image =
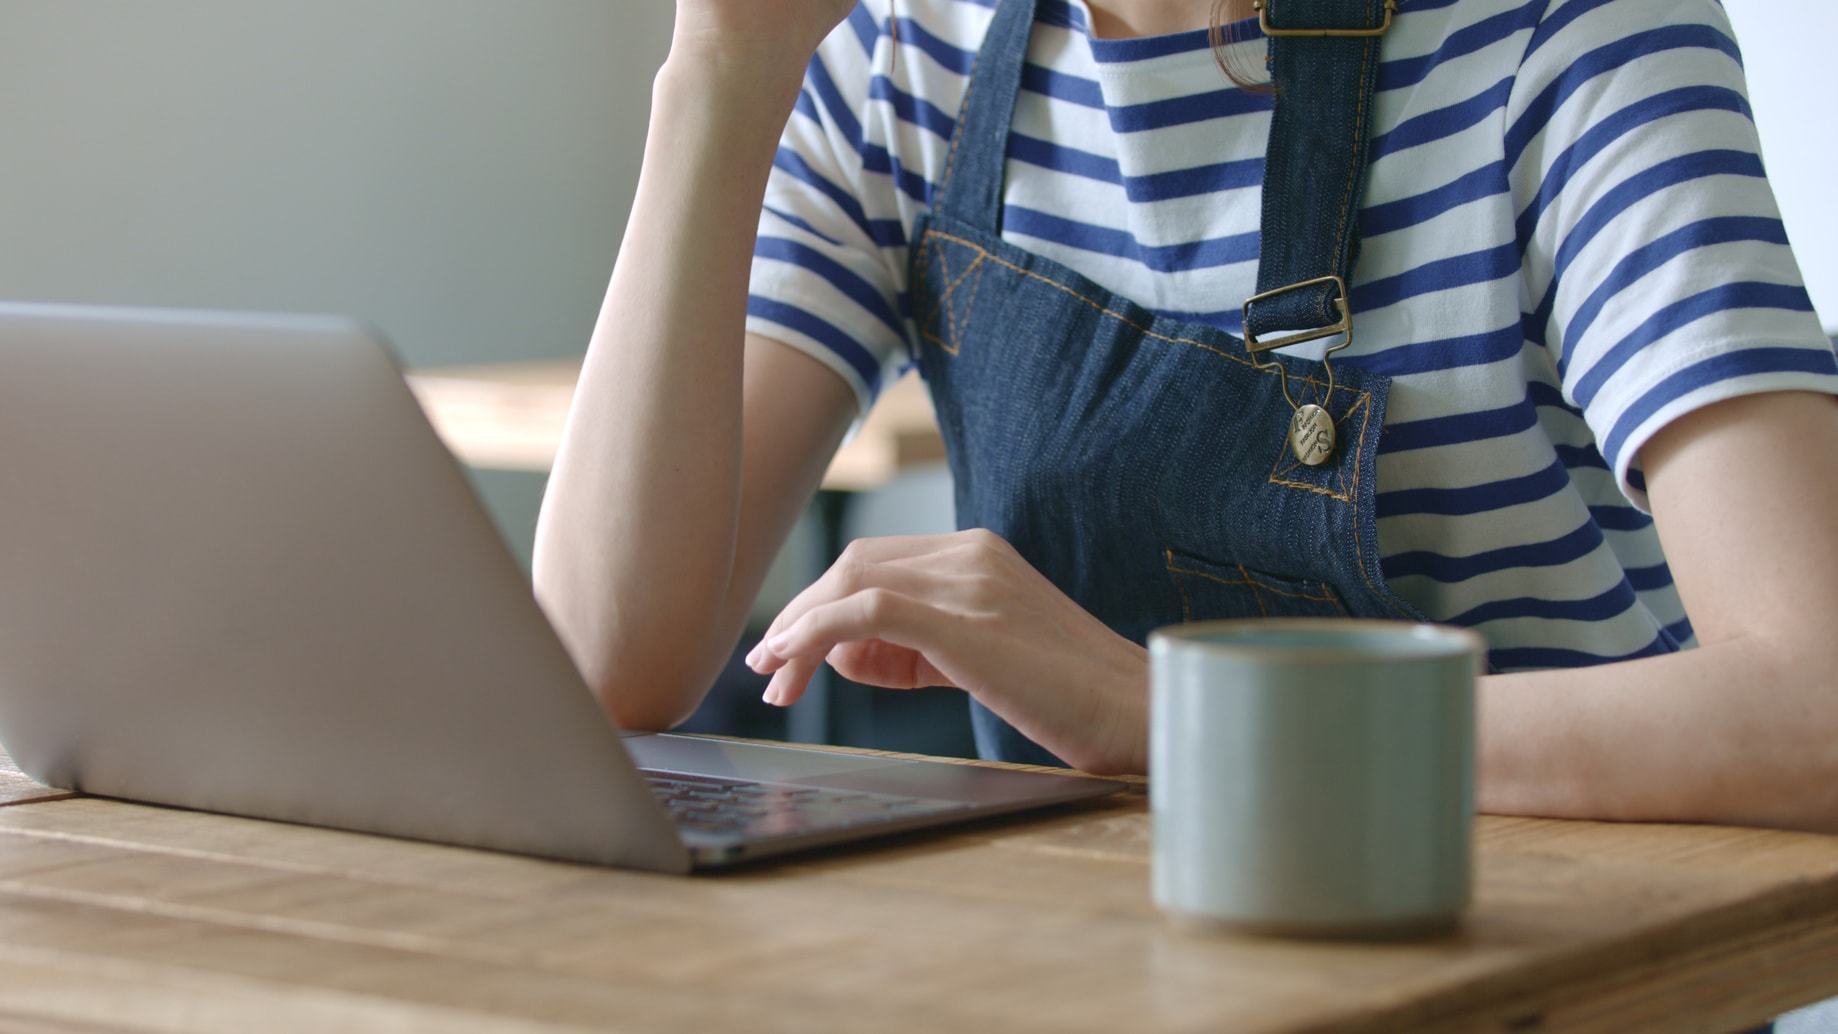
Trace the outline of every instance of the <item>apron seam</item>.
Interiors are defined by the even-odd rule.
[[[1275,371],[1261,368],[1247,359],[1197,339],[1173,336],[1153,330],[1089,297],[1073,287],[1045,275],[1002,258],[976,242],[936,228],[927,228],[922,248],[934,237],[974,249],[984,258],[1024,276],[1041,281],[1079,300],[1088,306],[1152,339],[1197,348],[1269,376],[1275,376]],[[1326,381],[1304,374],[1290,374],[1293,378],[1317,388],[1326,388]],[[1358,393],[1360,398],[1368,397],[1371,392],[1363,390]]]
[[[1311,581],[1320,586],[1322,590],[1321,594],[1315,595],[1281,589],[1258,579],[1241,564],[1235,564],[1243,577],[1239,579],[1231,579],[1189,567],[1180,566],[1179,561],[1174,558],[1172,549],[1165,549],[1167,570],[1172,574],[1204,579],[1221,585],[1246,587],[1256,592],[1268,592],[1289,598],[1333,605],[1343,613],[1347,613],[1344,603],[1333,590],[1329,583],[1320,579],[1298,579],[1298,581]]]
[[[1349,175],[1346,184],[1333,238],[1333,251],[1328,257],[1327,269],[1336,269],[1340,267],[1340,256],[1346,252],[1345,238],[1348,227],[1347,214],[1360,179],[1364,171],[1363,162],[1354,161],[1350,163]],[[1368,92],[1360,89],[1355,111],[1352,147],[1357,150],[1367,129],[1366,110]],[[1357,81],[1364,83],[1372,55],[1377,48],[1376,40],[1369,40],[1362,48],[1361,63]]]

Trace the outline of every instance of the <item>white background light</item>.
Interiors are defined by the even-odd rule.
[[[1780,204],[1787,231],[1814,303],[1827,330],[1838,334],[1838,171],[1838,43],[1838,4],[1827,0],[1731,0],[1725,5],[1741,46],[1755,115],[1762,139],[1764,163]]]

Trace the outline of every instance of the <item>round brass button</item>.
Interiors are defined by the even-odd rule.
[[[1326,462],[1332,454],[1335,446],[1336,436],[1333,420],[1322,407],[1312,404],[1306,404],[1297,408],[1292,419],[1289,435],[1291,448],[1299,461],[1307,466],[1318,466]]]

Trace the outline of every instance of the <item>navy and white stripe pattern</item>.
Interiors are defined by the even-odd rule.
[[[1384,46],[1361,255],[1352,288],[1357,339],[1343,359],[1395,378],[1379,462],[1378,523],[1384,570],[1398,592],[1432,617],[1480,629],[1498,670],[1585,664],[1677,650],[1693,638],[1648,515],[1636,454],[1654,431],[1686,411],[1735,395],[1790,388],[1838,393],[1838,365],[1803,288],[1762,169],[1736,47],[1716,0],[1405,0]],[[1139,40],[1092,40],[1082,0],[1043,0],[1010,141],[1003,235],[1157,311],[1238,332],[1238,306],[1255,284],[1262,163],[1271,99],[1223,79],[1203,31]],[[941,174],[957,107],[995,0],[901,0],[897,69],[881,0],[870,0],[819,49],[782,142],[766,199],[753,275],[749,330],[809,352],[844,376],[867,405],[881,381],[909,362],[916,339],[905,294],[906,234]],[[1258,69],[1264,45],[1253,22],[1236,24],[1234,66]]]

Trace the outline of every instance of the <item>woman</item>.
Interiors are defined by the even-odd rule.
[[[772,675],[766,699],[788,705],[825,659],[852,680],[895,688],[947,684],[967,691],[984,754],[1122,773],[1146,768],[1146,630],[1165,621],[1267,612],[1426,617],[1477,627],[1493,648],[1481,691],[1480,805],[1488,812],[1838,828],[1838,640],[1824,626],[1838,607],[1836,366],[1800,283],[1760,167],[1729,27],[1712,0],[1405,0],[1372,50],[1281,49],[1274,70],[1288,84],[1322,69],[1372,88],[1272,92],[1232,81],[1260,75],[1265,47],[1248,8],[1197,0],[1009,0],[905,0],[895,24],[842,0],[680,0],[672,53],[657,77],[642,180],[537,533],[536,589],[607,710],[624,727],[663,728],[690,714],[732,646],[768,563],[884,369],[918,363],[940,405],[965,533],[859,542],[779,616],[748,662]],[[1247,310],[1260,346],[1331,319],[1348,302],[1353,336],[1255,352],[1241,340]],[[1341,270],[1348,282],[1239,305],[1259,289]],[[1379,26],[1377,0],[1339,4]],[[1287,242],[1320,239],[1320,255],[1286,255]],[[1325,318],[1286,311],[1305,292]],[[1230,44],[1203,31],[1223,17]]]

